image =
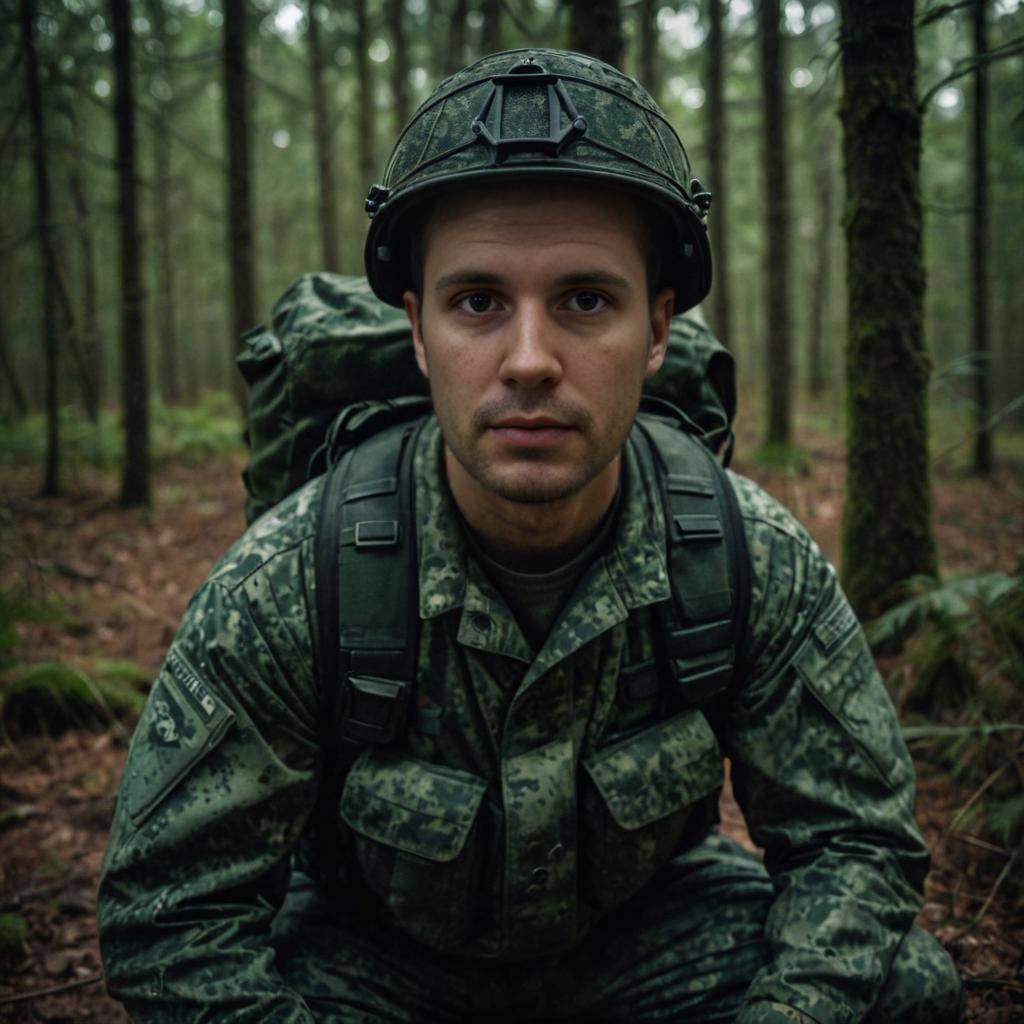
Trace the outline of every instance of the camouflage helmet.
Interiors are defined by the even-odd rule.
[[[630,195],[647,199],[669,216],[655,216],[662,240],[662,278],[676,290],[675,311],[680,313],[702,301],[711,287],[711,257],[704,220],[711,197],[691,175],[689,161],[678,135],[651,96],[633,79],[595,58],[561,50],[534,48],[493,53],[444,80],[413,116],[395,144],[382,184],[371,186],[364,206],[371,219],[365,247],[366,273],[374,293],[387,304],[401,306],[403,292],[410,286],[409,235],[413,208],[442,190],[514,180],[587,181],[627,189]]]

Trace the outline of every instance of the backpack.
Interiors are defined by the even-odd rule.
[[[332,429],[352,442],[382,427],[387,417],[377,413],[373,423],[349,415],[344,425],[335,424],[339,412],[349,406],[428,396],[429,388],[415,361],[408,322],[403,311],[386,305],[374,296],[365,278],[314,272],[300,277],[285,291],[272,310],[272,328],[258,327],[247,333],[237,363],[249,387],[246,438],[251,456],[243,475],[247,491],[246,518],[248,525],[306,481],[325,472],[328,435]],[[664,367],[645,386],[645,393],[684,410],[694,432],[728,465],[732,444],[731,424],[737,409],[733,357],[698,319],[682,316],[673,319]],[[398,408],[412,409],[408,402],[399,401]]]
[[[416,555],[412,455],[431,404],[415,361],[405,314],[378,302],[364,279],[320,273],[302,276],[284,294],[273,309],[273,329],[259,328],[245,335],[247,349],[237,361],[250,387],[247,433],[251,459],[243,475],[248,493],[246,515],[249,523],[308,479],[326,472],[317,521],[315,548],[317,663],[326,764],[324,797],[340,793],[346,771],[368,744],[390,744],[409,723],[428,734],[440,730],[440,709],[419,707],[414,695],[418,629],[418,568]],[[745,629],[750,599],[749,562],[739,505],[715,453],[728,463],[736,403],[733,359],[702,323],[687,316],[673,319],[665,367],[649,382],[630,441],[648,476],[657,480],[667,528],[666,553],[673,597],[659,609],[661,642],[657,663],[619,682],[639,698],[669,684],[675,707],[700,706],[718,734]]]

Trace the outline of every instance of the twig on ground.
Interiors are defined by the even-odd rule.
[[[41,989],[0,997],[0,1005],[4,1005],[31,1000],[94,984],[103,981],[103,976],[101,972],[87,977]]]
[[[953,935],[953,939],[959,938],[974,928],[981,922],[995,898],[1000,888],[1012,869],[1023,847],[1018,846],[1009,858],[998,876],[981,909],[975,917]]]

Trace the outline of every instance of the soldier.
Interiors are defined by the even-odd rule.
[[[913,817],[914,772],[865,640],[830,567],[793,517],[747,479],[720,472],[687,432],[636,417],[643,383],[662,364],[671,318],[707,295],[712,269],[703,216],[680,141],[648,93],[612,67],[577,54],[542,49],[493,54],[445,81],[414,116],[393,151],[384,186],[370,190],[366,268],[375,293],[406,310],[437,415],[406,431],[400,472],[326,500],[329,511],[412,483],[416,519],[344,519],[329,543],[341,546],[338,592],[364,621],[345,651],[344,767],[333,779],[334,744],[323,741],[314,563],[323,478],[312,481],[258,521],[223,558],[191,602],[132,742],[100,888],[100,930],[109,986],[138,1022],[425,1022],[481,1020],[952,1022],[960,1018],[962,987],[946,952],[913,924],[929,856]],[[713,829],[724,760],[762,861]],[[411,579],[344,569],[402,535],[416,540]],[[409,604],[411,639],[387,640],[397,605]],[[380,666],[416,652],[407,683]]]

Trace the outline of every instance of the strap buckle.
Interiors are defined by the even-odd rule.
[[[359,743],[385,744],[397,739],[404,725],[409,682],[368,676],[348,675],[344,689],[342,733],[344,739]]]

